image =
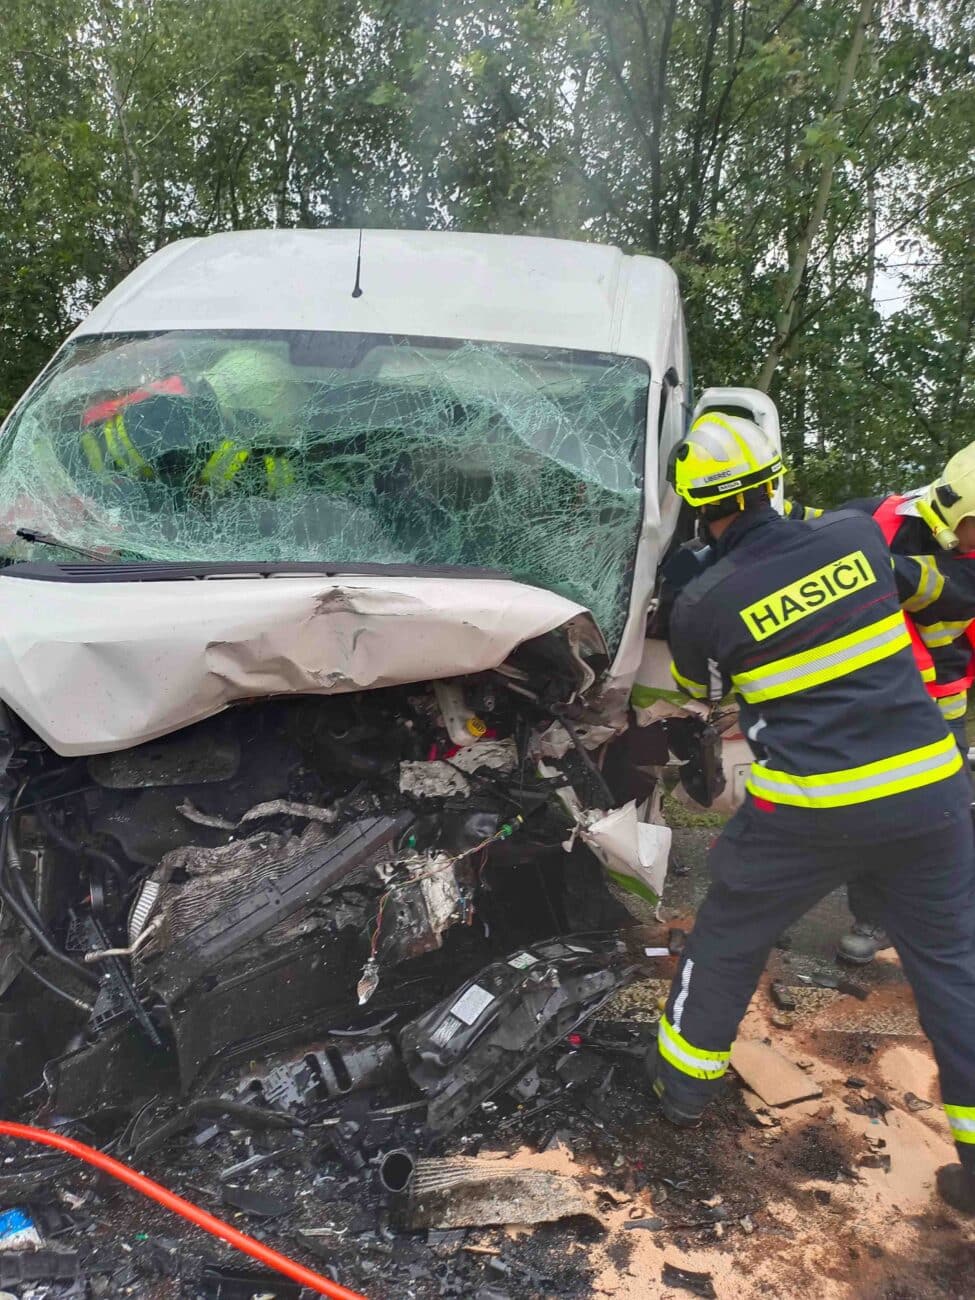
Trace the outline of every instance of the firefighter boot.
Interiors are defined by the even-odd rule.
[[[658,1067],[659,1057],[657,1045],[655,1041],[647,1051],[645,1058],[645,1066],[653,1094],[657,1098],[664,1116],[668,1121],[678,1127],[694,1127],[699,1124],[702,1112],[692,1113],[676,1105],[665,1091],[663,1083],[658,1077]]]
[[[843,961],[859,965],[869,964],[878,952],[892,946],[890,939],[882,927],[861,921],[855,921],[849,933],[843,936],[838,945],[837,956]]]
[[[936,1175],[937,1189],[942,1199],[955,1210],[969,1217],[975,1217],[975,1174],[960,1164],[952,1164],[939,1168]]]

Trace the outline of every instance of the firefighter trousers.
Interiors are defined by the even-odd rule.
[[[713,848],[709,860],[712,882],[685,948],[659,1028],[656,1086],[683,1114],[700,1114],[728,1067],[731,1046],[776,938],[816,903],[845,882],[856,880],[871,894],[914,992],[923,1027],[932,1044],[939,1068],[943,1100],[962,1163],[975,1172],[975,846],[972,823],[961,798],[962,812],[948,818],[942,810],[922,834],[885,842],[881,828],[871,844],[862,838],[802,836],[776,828],[776,815],[757,810],[750,800],[733,818]]]
[[[867,882],[862,882],[858,879],[851,879],[847,888],[849,909],[855,920],[860,923],[882,927],[881,912],[874,892]],[[964,771],[969,774],[968,759],[968,746],[964,717],[948,725],[958,745],[965,765]]]

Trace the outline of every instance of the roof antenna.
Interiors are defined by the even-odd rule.
[[[363,292],[360,282],[361,274],[361,264],[362,242],[363,230],[361,226],[359,232],[355,282],[351,297],[356,299],[362,296]]]

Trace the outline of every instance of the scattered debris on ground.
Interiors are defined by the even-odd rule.
[[[768,1043],[739,1037],[732,1050],[732,1066],[743,1082],[769,1106],[782,1106],[821,1096],[823,1091],[816,1082]]]
[[[782,950],[748,1014],[725,1087],[706,1128],[676,1131],[663,1121],[648,1094],[643,1063],[675,965],[673,933],[628,921],[624,928],[531,935],[499,955],[475,928],[461,925],[358,1006],[355,995],[313,1033],[276,1033],[195,1061],[188,1090],[173,1083],[140,1092],[124,1115],[99,1108],[73,1119],[39,1106],[39,1117],[63,1132],[102,1147],[244,1232],[372,1300],[515,1300],[644,1300],[648,1286],[730,1300],[772,1293],[935,1300],[962,1295],[975,1258],[975,1234],[930,1200],[934,1168],[952,1158],[924,1040],[837,1032],[835,1008],[852,1000],[837,987],[807,986],[788,968],[797,950]],[[220,1300],[303,1297],[300,1289],[65,1157],[2,1144],[0,1160],[0,1286],[20,1300]],[[775,1028],[775,1013],[795,1017],[788,1032]],[[884,989],[882,1002],[897,1015],[893,989]],[[154,1055],[148,1042],[128,1070]]]

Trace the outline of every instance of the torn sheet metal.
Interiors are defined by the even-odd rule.
[[[630,697],[630,704],[639,726],[648,726],[657,721],[670,717],[679,717],[696,714],[705,718],[710,710],[707,704],[690,699],[677,689],[670,670],[671,656],[667,641],[647,637],[644,643],[642,659]]]
[[[587,610],[551,592],[502,579],[429,578],[370,575],[341,578],[304,576],[112,583],[43,581],[0,574],[0,687],[3,699],[59,755],[98,754],[134,746],[216,714],[236,700],[282,694],[333,695],[474,673],[498,667],[520,644],[577,621],[589,644],[602,642]]]
[[[472,892],[466,864],[458,864],[448,855],[439,853],[419,856],[401,863],[413,878],[392,887],[382,911],[380,956],[384,962],[397,962],[441,947],[445,931],[468,915]]]
[[[177,811],[189,821],[199,825],[226,831],[235,831],[253,822],[283,816],[330,825],[335,823],[339,812],[334,808],[328,808],[282,799],[276,799],[261,803],[250,809],[237,821],[206,813],[197,808],[189,799],[177,805]]]
[[[642,898],[653,905],[658,903],[665,882],[672,837],[670,827],[638,820],[635,800],[604,814],[595,810],[588,810],[582,814],[578,824],[578,835],[603,864],[611,880],[621,888]]]
[[[485,740],[473,745],[468,745],[458,750],[449,760],[405,761],[400,764],[400,792],[422,798],[442,798],[454,795],[468,795],[472,787],[466,776],[483,768],[496,772],[512,772],[517,764],[517,748],[513,740]]]
[[[574,748],[574,743],[568,732],[561,722],[554,722],[539,735],[533,745],[533,750],[544,757],[560,759]],[[584,748],[588,750],[595,750],[614,738],[620,728],[606,725],[580,723],[573,727]]]

